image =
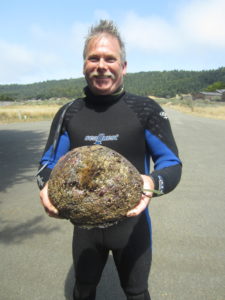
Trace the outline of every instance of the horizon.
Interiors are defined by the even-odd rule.
[[[159,71],[159,70],[146,71],[128,72],[123,76],[125,77],[130,74],[146,73],[153,72],[171,72],[175,71],[182,72],[201,72],[214,71],[220,69],[225,69],[225,65],[220,67],[213,69],[193,70],[176,69],[170,70],[163,70]],[[1,84],[0,82],[0,86],[17,85],[31,85],[35,84],[44,83],[50,81],[58,81],[71,80],[75,80],[84,79],[85,81],[85,77],[83,76],[79,77],[69,78],[49,79],[48,79],[41,81],[26,83],[13,83]]]

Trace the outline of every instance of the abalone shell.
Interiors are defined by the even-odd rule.
[[[139,202],[142,194],[143,181],[137,169],[125,158],[117,152],[107,147],[100,145],[93,145],[89,146],[84,146],[73,149],[60,159],[52,171],[50,177],[48,185],[48,190],[49,198],[54,206],[58,209],[60,216],[64,218],[70,219],[73,224],[84,228],[107,227],[115,224],[127,216],[125,214]]]

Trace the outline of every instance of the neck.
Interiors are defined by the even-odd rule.
[[[125,92],[124,90],[124,86],[120,86],[113,94],[107,95],[97,95],[92,92],[88,86],[84,88],[84,92],[86,96],[86,100],[90,103],[92,103],[98,105],[108,105],[118,101]]]

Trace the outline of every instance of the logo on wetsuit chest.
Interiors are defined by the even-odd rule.
[[[87,141],[93,141],[95,145],[96,144],[102,144],[103,141],[117,141],[119,137],[119,134],[113,135],[109,135],[107,136],[103,133],[98,134],[100,135],[94,136],[85,136],[84,140]]]

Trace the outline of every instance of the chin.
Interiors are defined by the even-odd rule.
[[[113,93],[113,91],[109,88],[105,89],[97,88],[93,88],[93,90],[92,90],[95,94],[102,95],[109,95]]]
[[[110,91],[103,91],[95,90],[94,92],[95,94],[104,96],[112,94]]]

